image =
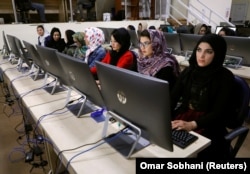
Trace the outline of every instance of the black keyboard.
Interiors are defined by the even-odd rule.
[[[185,148],[198,139],[198,137],[184,130],[172,130],[172,139],[174,144],[182,148]]]

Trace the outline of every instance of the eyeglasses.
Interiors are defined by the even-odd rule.
[[[143,47],[144,48],[148,47],[151,43],[152,42],[143,42],[145,43],[140,42],[139,45],[139,47]]]

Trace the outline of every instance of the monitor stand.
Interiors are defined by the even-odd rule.
[[[52,76],[55,80],[54,85],[52,86],[47,86],[43,88],[43,89],[52,95],[59,92],[65,91],[66,89],[64,86],[59,84],[59,79],[53,75],[46,73],[45,76],[44,85],[46,85],[48,77],[48,76]]]
[[[30,76],[34,81],[39,80],[45,78],[45,72],[43,72],[43,70],[38,66],[33,63],[31,69],[32,74]]]
[[[87,100],[87,99],[86,95],[81,92],[78,90],[72,87],[72,89],[71,88],[69,89],[68,94],[66,99],[66,103],[67,107],[71,113],[72,113],[77,117],[79,118],[80,117],[83,115],[91,113],[94,111],[96,111],[98,109],[96,105],[94,105],[91,101]],[[78,103],[74,104],[69,104],[70,101],[71,91],[73,89],[75,91],[81,96],[83,96],[78,100],[82,100],[83,101],[78,101]]]
[[[141,136],[142,135],[142,131],[140,128],[128,121],[123,118],[112,112],[108,111],[109,112],[105,112],[105,121],[102,135],[107,143],[115,149],[126,158],[130,158],[132,154],[150,145],[150,141],[149,141]],[[124,130],[111,137],[108,137],[107,134],[109,122],[110,117],[113,117],[118,121],[125,125],[127,125]]]

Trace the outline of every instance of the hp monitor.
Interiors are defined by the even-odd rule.
[[[61,66],[61,65],[56,54],[57,50],[55,49],[50,48],[38,45],[36,45],[38,53],[41,58],[42,62],[43,60],[44,69],[47,75],[54,77],[56,81],[55,80],[55,85],[54,85],[51,90],[50,87],[44,89],[47,91],[51,93],[52,94],[55,92],[59,92],[65,90],[62,85],[70,86],[68,85],[70,85],[68,79],[67,79],[63,69]],[[57,85],[58,83],[63,84],[61,85]],[[47,79],[48,78],[45,78],[45,82]],[[56,90],[58,91],[55,91]]]
[[[89,101],[94,104],[100,107],[104,107],[104,103],[99,89],[93,76],[87,64],[81,60],[65,54],[57,52],[57,55],[62,67],[63,67],[65,74],[68,78],[70,82],[70,86],[75,90],[85,97]],[[78,104],[84,106],[83,111],[83,112],[78,108],[80,107],[73,107],[73,109],[68,108],[76,115],[79,116],[82,114],[89,113],[97,109],[93,106],[92,108],[90,103],[84,103],[82,104]]]
[[[242,62],[241,64],[245,66],[250,66],[250,51],[249,47],[250,43],[250,39],[246,37],[227,36],[226,36],[224,37],[227,43],[227,55],[232,56],[238,57],[242,58]]]
[[[142,141],[139,140],[135,149],[135,151],[148,145],[147,140],[170,151],[173,151],[172,132],[171,126],[169,85],[168,82],[152,77],[144,75],[128,70],[100,62],[96,62],[97,71],[101,86],[101,92],[107,110],[110,115],[123,121],[126,120],[125,124],[133,130],[137,127],[141,130],[136,132],[141,134]],[[131,146],[133,143],[129,140],[127,140],[132,138],[126,134],[119,139],[120,136],[114,140],[108,141],[111,145],[125,156],[129,156],[133,151]],[[118,142],[120,140],[123,142],[129,142],[125,146]]]
[[[168,33],[164,32],[165,40],[166,38],[167,46],[168,48],[172,48],[172,53],[176,55],[180,55],[181,53],[181,49],[180,38],[178,33]]]

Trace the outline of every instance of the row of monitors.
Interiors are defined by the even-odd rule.
[[[193,34],[177,33],[164,33],[166,40],[168,48],[172,48],[172,53],[176,55],[185,55],[185,52],[189,51],[193,51],[194,48],[198,41],[202,36],[200,35]],[[250,39],[246,37],[228,36],[224,36],[225,39],[227,43],[227,55],[229,56],[233,56],[242,58],[242,65],[246,66],[250,66],[250,51],[249,47],[250,43]]]
[[[148,145],[152,142],[170,151],[173,151],[172,132],[171,126],[169,85],[167,81],[140,74],[136,72],[120,68],[99,62],[97,62],[97,72],[101,86],[101,90],[97,85],[95,80],[87,64],[80,60],[65,54],[57,52],[55,49],[32,44],[26,41],[22,41],[28,53],[30,61],[52,77],[58,78],[60,82],[69,88],[77,91],[88,100],[102,108],[105,108],[111,116],[126,124],[128,129],[134,133],[129,133],[123,132],[121,136],[115,137],[116,143],[112,144],[113,141],[106,137],[106,139],[115,149],[120,148],[120,152],[127,157],[131,154],[131,150],[136,151]],[[15,44],[20,41],[17,37],[10,35],[6,35],[7,39],[3,42],[8,42],[12,53],[19,55],[18,45]],[[126,144],[121,147],[121,142],[127,142],[130,144]],[[119,145],[117,148],[117,142],[120,138]],[[137,141],[138,134],[141,140]],[[141,86],[147,86],[147,88],[141,88]]]

